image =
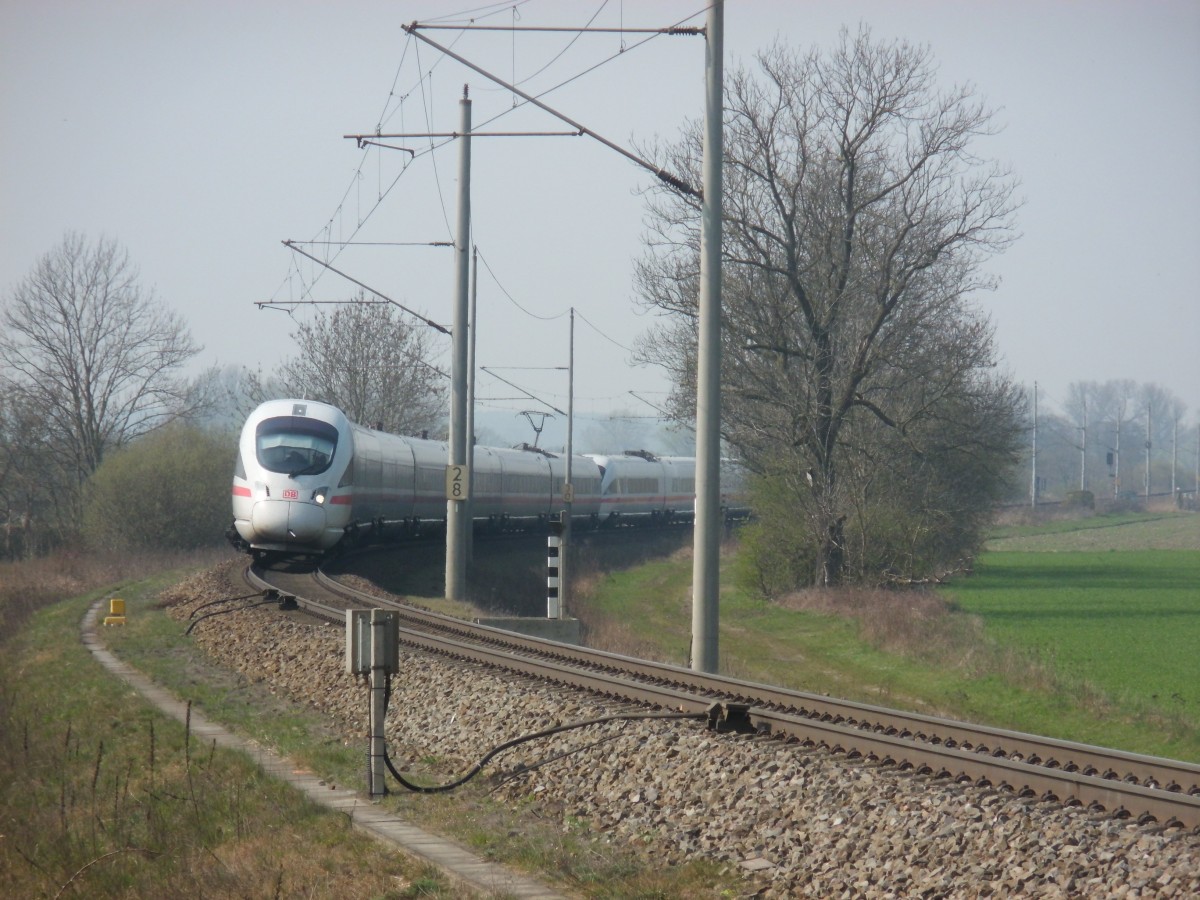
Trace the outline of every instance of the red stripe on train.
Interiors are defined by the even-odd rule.
[[[232,491],[232,495],[235,496],[251,497],[252,493],[249,487],[237,485],[233,485]]]

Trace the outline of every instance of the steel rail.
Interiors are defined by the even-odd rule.
[[[408,646],[610,696],[693,713],[713,709],[714,703],[741,709],[747,732],[780,738],[955,781],[1010,790],[1025,796],[1104,811],[1111,815],[1200,830],[1200,766],[883,708],[693,672],[688,669],[538,639],[472,623],[376,597],[316,573],[313,584],[355,602],[397,609],[402,613],[401,638]],[[299,605],[339,622],[345,610],[297,596]]]
[[[666,681],[686,691],[700,690],[711,696],[789,715],[818,719],[855,728],[867,727],[884,733],[978,753],[1000,752],[1024,763],[1167,789],[1200,794],[1200,765],[1009,730],[798,691],[727,677],[710,675],[674,665],[634,658],[521,635],[401,604],[397,607],[414,623],[422,622],[462,636],[499,643],[545,657],[574,661],[580,665],[606,667],[612,671]],[[320,572],[317,581],[331,591],[340,592],[364,602],[388,602],[342,584]]]

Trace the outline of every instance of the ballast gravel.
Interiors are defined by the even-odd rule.
[[[514,803],[535,800],[545,813],[561,816],[564,829],[581,823],[645,852],[664,865],[704,857],[735,864],[745,872],[747,894],[765,897],[1011,897],[1192,898],[1200,896],[1200,835],[1130,823],[991,790],[920,777],[764,738],[718,735],[693,720],[639,720],[594,725],[520,745],[499,755],[484,772],[495,796]],[[386,729],[392,759],[401,770],[427,773],[423,760],[436,756],[446,781],[471,767],[494,747],[521,735],[569,723],[635,710],[606,700],[422,654],[404,653],[393,689]],[[319,709],[348,740],[366,740],[368,700],[363,681],[344,672],[344,637],[339,629],[286,620],[272,609],[212,617],[196,626],[192,636],[210,656],[285,697]],[[181,619],[203,601],[230,595],[224,574],[214,569],[171,589],[163,599]]]

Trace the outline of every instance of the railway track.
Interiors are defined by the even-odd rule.
[[[305,573],[265,571],[249,567],[245,579],[257,590],[273,590],[292,597],[306,613],[340,624],[348,607],[392,608],[400,615],[401,641],[407,646],[613,697],[688,712],[707,712],[713,729],[760,735],[891,765],[914,772],[999,789],[1165,827],[1179,827],[1200,833],[1200,766],[911,713],[717,676],[678,667],[532,638],[455,619],[357,591],[318,572]]]

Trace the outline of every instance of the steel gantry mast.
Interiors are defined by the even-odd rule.
[[[723,0],[711,0],[704,29],[683,28],[657,29],[663,33],[702,34],[706,37],[706,73],[705,132],[702,169],[703,185],[699,189],[609,140],[511,84],[419,33],[419,29],[439,27],[415,23],[403,26],[404,31],[574,128],[576,134],[589,136],[641,166],[672,188],[701,200],[701,228],[698,369],[697,378],[696,510],[694,532],[693,600],[691,665],[699,671],[716,672],[719,664],[719,548],[723,516],[720,483],[721,246],[723,137]],[[447,597],[451,596],[450,525],[448,518]],[[523,30],[470,25],[440,27],[489,30]],[[466,297],[466,275],[462,275],[460,296]],[[469,112],[460,133],[469,135]],[[465,237],[459,247],[465,255]]]

